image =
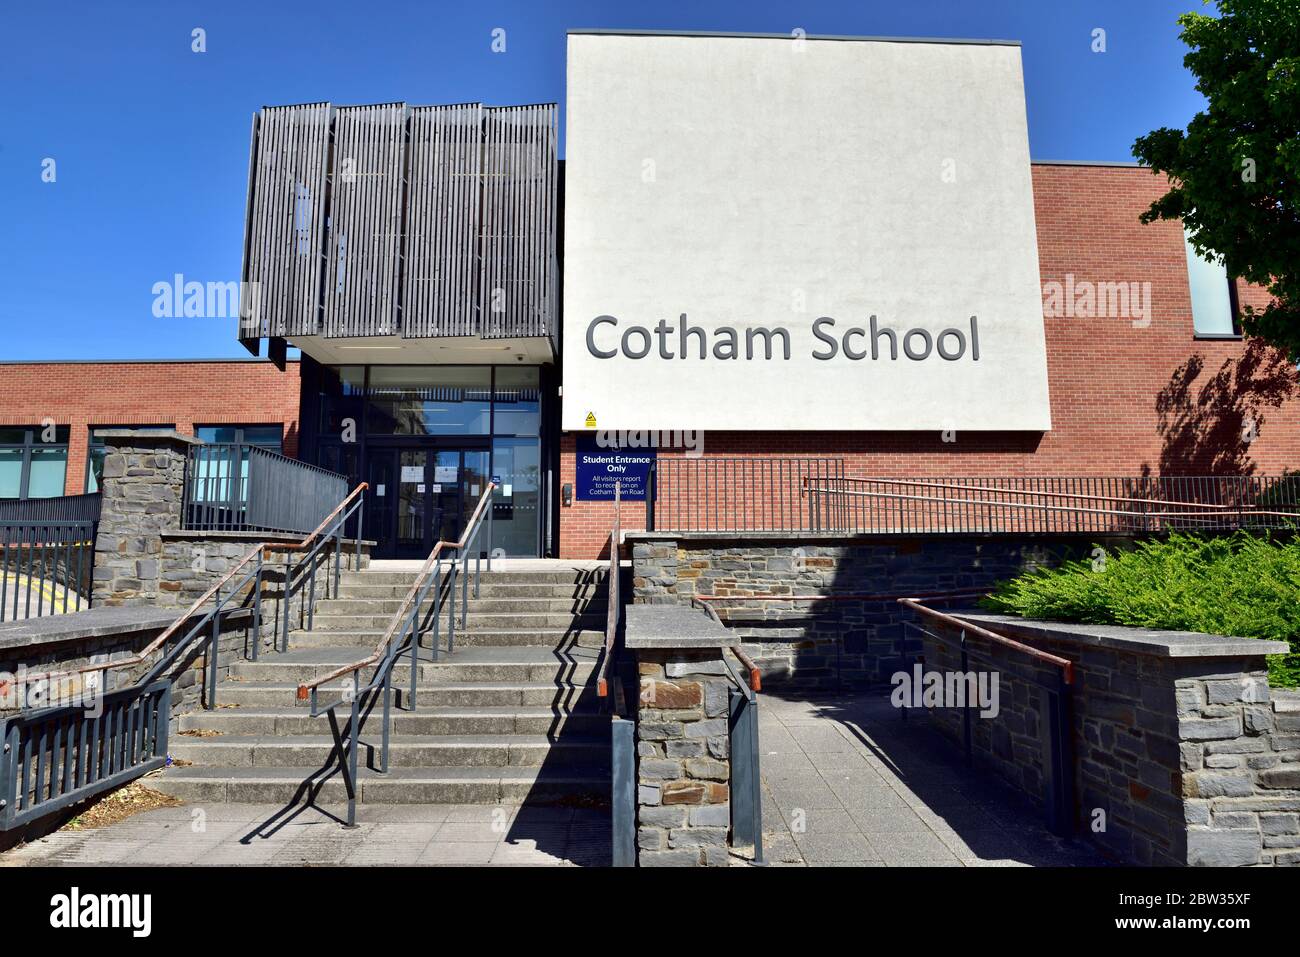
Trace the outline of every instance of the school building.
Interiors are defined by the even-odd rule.
[[[1138,166],[1030,158],[1020,48],[1012,42],[573,31],[568,37],[566,105],[306,105],[266,106],[253,118],[243,264],[244,297],[237,335],[258,361],[13,362],[0,365],[0,499],[94,492],[97,429],[166,426],[212,441],[257,444],[367,482],[366,524],[381,557],[424,557],[438,539],[455,539],[490,479],[497,483],[491,546],[507,555],[594,558],[607,553],[617,479],[624,529],[805,527],[817,481],[1043,479],[1086,490],[1088,479],[1275,475],[1300,465],[1295,366],[1278,352],[1240,336],[1240,310],[1265,298],[1193,252],[1177,223],[1140,224],[1137,217],[1166,189],[1164,178]],[[854,529],[886,528],[886,518],[863,513]],[[758,515],[761,501],[799,515]],[[913,486],[891,487],[894,505]]]

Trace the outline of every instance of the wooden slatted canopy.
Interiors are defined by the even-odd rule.
[[[407,337],[548,338],[554,352],[557,334],[557,141],[555,104],[503,107],[466,104],[409,107],[402,103],[340,107],[316,103],[261,109],[253,121],[243,279],[254,286],[256,308],[240,318],[239,337],[256,353],[258,338],[403,336]]]

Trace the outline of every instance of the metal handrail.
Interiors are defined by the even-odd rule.
[[[959,591],[925,594],[906,593],[878,594],[843,593],[796,595],[765,594],[705,595],[693,595],[693,599],[704,603],[738,601],[784,601],[799,602],[838,601],[896,601],[906,598],[917,600],[973,598],[983,597],[988,593],[987,589],[969,589]]]
[[[62,671],[23,676],[23,684],[72,678],[87,673],[106,672],[142,664],[214,596],[218,598],[216,605],[174,649],[165,660],[172,660],[177,652],[189,642],[196,630],[217,614],[225,603],[220,597],[223,587],[252,560],[257,559],[256,571],[258,586],[255,596],[260,625],[260,579],[265,551],[269,549],[285,551],[305,549],[312,539],[321,534],[334,516],[339,514],[354,498],[368,487],[366,483],[362,483],[344,499],[316,529],[300,542],[266,542],[256,545],[235,562],[226,572],[155,638],[133,656],[103,663],[86,665]],[[249,576],[246,572],[239,582],[228,590],[228,599],[248,584]],[[288,580],[286,576],[285,593],[286,604],[288,599]],[[149,674],[158,670],[157,665]],[[287,619],[288,610],[286,605],[285,614]]]
[[[726,675],[735,687],[729,693],[728,717],[730,729],[733,771],[732,794],[732,830],[734,839],[740,843],[752,843],[754,850],[754,866],[766,866],[762,834],[761,779],[758,714],[758,694],[762,688],[760,671],[755,662],[738,647],[722,648],[722,660]],[[700,596],[692,596],[692,604],[703,609],[719,626],[726,627],[715,609],[708,602],[696,601]],[[738,674],[726,655],[727,650],[734,655],[746,672],[745,680]]]
[[[1167,512],[1093,508],[1081,506],[999,501],[991,502],[987,500],[913,495],[885,492],[874,492],[823,487],[805,486],[807,490],[836,496],[878,498],[939,504],[993,505],[999,508],[1016,508],[1032,510],[1092,514],[1140,518],[1171,518],[1192,519],[1203,518],[1195,510],[1216,507],[1199,503],[1168,503],[1175,505],[1186,505],[1189,511]],[[1281,512],[1262,510],[1243,505],[1228,507],[1233,512],[1247,512],[1252,516],[1279,517],[1300,519],[1300,512]],[[1033,494],[1032,492],[1016,490],[1016,494]],[[1008,491],[990,487],[989,492]],[[1210,515],[1221,515],[1210,511]]]
[[[1237,505],[1140,498],[1130,496],[1102,495],[1074,492],[1059,492],[1024,488],[1020,489],[995,486],[954,484],[916,480],[892,479],[866,479],[846,478],[846,482],[877,482],[908,487],[992,493],[1094,501],[1135,502],[1157,505],[1182,506],[1195,506],[1199,508],[1232,510],[1256,508],[1252,502]],[[824,489],[814,489],[818,491],[828,491]]]
[[[615,654],[615,644],[621,613],[619,580],[620,576],[619,556],[621,544],[621,481],[615,481],[614,516],[610,540],[610,563],[607,584],[607,617],[603,656],[597,675],[597,697],[604,698],[608,696],[609,691],[606,677]]]
[[[438,657],[440,641],[437,629],[443,598],[441,566],[443,549],[454,549],[459,553],[452,561],[446,594],[449,601],[449,651],[453,649],[455,621],[456,559],[464,566],[462,585],[462,627],[468,622],[468,550],[476,540],[484,524],[485,508],[490,530],[492,496],[497,484],[489,481],[458,542],[438,540],[392,619],[373,654],[299,686],[297,690],[297,700],[310,699],[310,713],[313,718],[328,715],[334,740],[333,754],[338,753],[338,770],[343,773],[348,802],[346,826],[355,827],[358,760],[358,738],[363,720],[361,713],[362,700],[382,688],[383,698],[383,722],[380,773],[388,772],[391,725],[392,669],[403,647],[403,640],[410,633],[411,688],[410,710],[414,710],[419,667],[419,613],[431,585],[438,583],[432,614],[434,625],[434,657]],[[351,674],[352,685],[340,700],[319,708],[318,691],[324,683]],[[346,744],[335,717],[336,709],[346,703],[351,708]],[[367,685],[361,688],[361,670],[372,664],[377,665]],[[480,564],[476,559],[476,575],[480,575]],[[475,598],[480,589],[476,577]],[[490,551],[487,566],[491,570]]]
[[[308,601],[304,603],[307,629],[311,630],[314,626],[316,554],[332,540],[334,547],[334,598],[338,596],[340,581],[340,554],[343,529],[353,514],[357,515],[354,553],[356,570],[360,570],[360,549],[364,518],[364,491],[370,486],[363,481],[337,506],[322,521],[303,541],[284,551],[308,551],[298,562],[293,563],[286,553],[284,580],[286,614],[282,618],[281,651],[288,650],[289,623],[288,604],[292,594],[294,572],[306,565],[308,569]],[[316,543],[308,549],[314,538]],[[300,619],[303,610],[300,606]]]
[[[142,664],[178,630],[182,624],[194,614],[228,582],[234,575],[255,558],[260,560],[265,545],[259,544],[243,556],[215,583],[197,599],[154,639],[133,656],[97,664],[90,664],[62,671],[23,675],[23,683],[30,684],[39,681],[53,681],[70,678],[87,673],[111,671]]]
[[[480,521],[485,506],[490,500],[496,484],[490,481],[458,542],[438,540],[377,645],[374,653],[353,663],[343,666],[328,674],[298,686],[297,699],[302,700],[308,699],[309,693],[328,681],[350,674],[378,661],[398,628],[404,621],[416,595],[420,590],[431,570],[440,563],[442,549],[447,548],[461,550],[467,546],[470,537],[477,534],[477,526]]]
[[[741,649],[733,647],[723,650],[732,652],[747,672],[747,681],[742,682],[732,673],[732,679],[740,688],[754,692],[761,692],[761,673],[758,667]],[[707,602],[716,596],[705,596],[691,595],[692,604],[696,604],[710,616],[716,623],[725,628],[726,625],[713,607]],[[731,665],[726,661],[724,653],[724,663],[731,673]],[[734,596],[738,598],[748,596]]]
[[[971,624],[953,616],[928,607],[913,598],[900,598],[897,603],[956,628],[973,633],[992,642],[1021,652],[1060,669],[1065,684],[1072,685],[1074,677],[1074,663],[1069,659],[1049,653],[981,627]]]

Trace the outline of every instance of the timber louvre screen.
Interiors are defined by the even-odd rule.
[[[484,219],[480,303],[482,321],[480,333],[484,338],[554,335],[551,278],[554,274],[556,158],[553,105],[541,105],[487,110],[484,188]]]
[[[404,281],[403,335],[407,337],[464,336],[475,334],[475,285],[480,214],[483,108],[479,103],[450,106],[416,107],[412,112],[410,127],[410,173]]]
[[[326,214],[326,173],[332,111],[328,102],[297,106],[264,108],[254,120],[254,145],[252,150],[246,235],[246,262],[243,279],[258,288],[258,311],[240,318],[240,337],[313,335],[319,331],[319,291],[324,258]],[[241,299],[241,312],[247,310]]]
[[[397,331],[397,295],[401,241],[405,140],[404,103],[339,108],[335,113],[334,144],[330,173],[329,259],[325,285],[325,334],[330,337],[386,335]]]
[[[541,337],[556,338],[557,137],[555,104],[496,108],[473,104],[409,107],[399,103],[335,108],[322,104],[264,108],[254,120],[246,236],[245,281],[259,283],[260,315],[240,319],[241,338],[323,335],[331,338],[401,334],[405,337],[478,336],[486,338]]]

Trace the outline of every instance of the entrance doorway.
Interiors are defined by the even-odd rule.
[[[472,512],[484,491],[488,480],[489,453],[487,448],[458,447],[431,447],[426,444],[372,445],[367,449],[368,480],[366,526],[377,541],[376,556],[384,558],[426,558],[438,540],[455,541],[459,539]]]

